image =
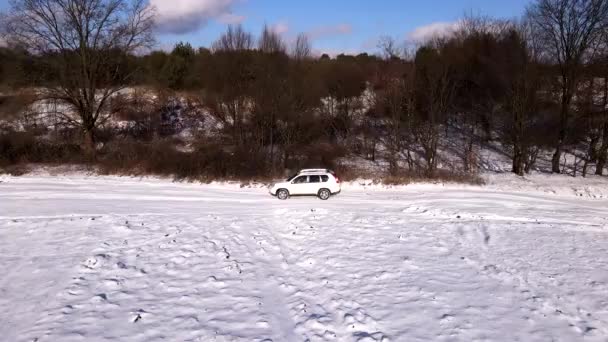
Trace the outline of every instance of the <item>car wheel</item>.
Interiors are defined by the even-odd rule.
[[[289,192],[285,189],[281,189],[277,191],[277,197],[281,200],[285,200],[289,198]]]
[[[331,194],[331,192],[327,189],[321,189],[320,191],[319,189],[318,197],[322,200],[328,200],[330,198]]]

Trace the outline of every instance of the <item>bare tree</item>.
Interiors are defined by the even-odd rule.
[[[397,43],[393,37],[387,36],[382,36],[379,40],[377,46],[381,53],[382,57],[388,60],[401,57],[401,53],[400,49]]]
[[[223,33],[218,40],[214,42],[212,46],[214,51],[236,51],[249,50],[253,48],[253,37],[250,33],[245,31],[241,25],[229,25],[226,32]]]
[[[419,116],[415,131],[416,137],[423,150],[422,156],[426,162],[426,175],[432,177],[437,169],[440,132],[440,125],[446,121],[446,117],[452,109],[456,86],[449,55],[447,49],[447,40],[436,38],[424,47],[418,50],[415,61],[416,73],[416,84],[418,115]]]
[[[108,100],[130,81],[132,74],[125,66],[127,56],[149,46],[153,41],[152,35],[154,10],[143,0],[12,0],[10,11],[5,15],[3,23],[7,40],[23,47],[39,55],[46,56],[45,63],[59,78],[51,80],[41,88],[39,96],[46,101],[59,101],[67,107],[68,113],[60,113],[67,121],[82,128],[85,138],[85,146],[90,153],[94,153],[94,130],[103,119],[109,115],[107,111]]]
[[[535,28],[537,37],[542,41],[548,55],[559,66],[561,83],[561,95],[560,124],[552,162],[552,169],[554,173],[560,173],[560,159],[563,147],[568,137],[571,103],[578,84],[580,69],[589,50],[597,43],[608,26],[608,0],[537,0],[528,10],[528,15]]]
[[[603,33],[601,42],[598,51],[596,64],[599,68],[597,77],[602,80],[599,91],[600,105],[600,125],[599,129],[601,132],[601,143],[597,150],[597,156],[596,175],[603,175],[606,166],[608,161],[608,29]]]
[[[271,29],[266,25],[263,28],[261,36],[259,40],[258,45],[259,50],[265,53],[272,53],[285,52],[286,48],[284,43],[282,39],[279,34]]]
[[[405,67],[402,77],[387,77],[383,82],[383,88],[380,93],[378,106],[379,105],[385,118],[386,134],[382,135],[384,144],[387,148],[387,157],[389,164],[389,173],[396,176],[399,172],[399,160],[401,156],[405,157],[409,171],[414,171],[415,165],[412,155],[412,150],[414,138],[412,132],[412,123],[415,110],[415,100],[414,82],[415,72],[413,67],[409,68]]]
[[[601,108],[603,109],[603,113],[602,118],[603,124],[601,129],[602,133],[602,142],[598,150],[597,154],[597,158],[596,175],[603,175],[604,169],[607,164],[608,156],[608,54],[604,59],[604,73],[601,91]]]
[[[301,32],[296,38],[296,40],[292,49],[292,53],[291,54],[293,58],[299,61],[309,58],[311,54],[312,49],[310,40],[307,34]]]
[[[538,96],[541,80],[538,70],[536,56],[532,55],[535,51],[528,46],[526,36],[527,32],[525,24],[515,28],[510,35],[503,40],[503,45],[509,48],[504,52],[507,56],[508,63],[505,69],[507,82],[504,107],[508,113],[507,123],[505,128],[507,139],[513,147],[512,160],[513,164],[512,171],[520,176],[529,171],[532,166],[536,149],[531,146],[529,137],[533,136],[531,130],[531,124],[532,120],[539,109],[539,101]]]

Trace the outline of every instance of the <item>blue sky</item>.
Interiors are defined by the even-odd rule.
[[[399,39],[405,39],[407,35],[418,28],[437,23],[448,23],[457,21],[466,11],[496,17],[507,18],[520,17],[529,0],[428,0],[424,1],[408,0],[378,0],[374,1],[352,0],[319,0],[297,1],[265,0],[239,0],[229,7],[229,13],[240,18],[245,28],[257,34],[264,24],[279,26],[288,40],[299,32],[311,32],[315,35],[313,43],[315,50],[333,52],[344,51],[348,52],[373,51],[380,36],[389,35]],[[162,38],[166,42],[182,39],[186,39],[196,45],[207,45],[212,41],[225,29],[225,24],[211,19],[207,24],[194,32],[184,35],[169,35]]]
[[[227,23],[240,23],[249,31],[258,34],[265,23],[282,34],[286,40],[291,40],[299,32],[309,33],[313,41],[313,46],[316,51],[333,53],[344,52],[354,53],[363,51],[374,52],[378,37],[388,35],[400,40],[404,40],[415,31],[422,32],[429,28],[447,26],[462,17],[464,13],[469,12],[502,18],[515,18],[521,16],[530,0],[427,0],[423,1],[407,0],[378,0],[374,1],[354,0],[310,0],[306,1],[258,0],[149,0],[157,8],[162,27],[159,34],[159,47],[167,48],[178,41],[187,41],[196,46],[208,46],[226,27]],[[0,7],[6,8],[9,0],[0,0]]]

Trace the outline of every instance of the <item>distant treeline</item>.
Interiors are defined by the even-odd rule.
[[[257,38],[239,26],[232,26],[209,48],[194,48],[188,43],[178,43],[172,51],[142,52],[111,45],[105,47],[83,46],[84,50],[51,48],[34,51],[16,43],[0,50],[0,82],[5,94],[2,113],[12,113],[34,101],[59,101],[71,108],[72,113],[57,113],[74,139],[84,131],[85,142],[80,153],[91,158],[121,160],[125,168],[144,165],[152,171],[163,167],[152,167],[145,160],[157,152],[163,161],[172,160],[186,168],[184,175],[199,172],[218,177],[267,175],[298,166],[333,166],[335,159],[352,153],[371,160],[384,159],[389,174],[407,173],[431,177],[438,174],[439,143],[449,138],[448,129],[459,132],[462,167],[453,173],[472,173],[476,167],[476,146],[497,139],[513,159],[513,172],[522,175],[532,169],[540,151],[553,150],[553,172],[559,172],[563,152],[581,150],[585,175],[592,167],[598,175],[605,169],[608,151],[608,1],[539,0],[532,3],[524,19],[518,22],[479,18],[465,18],[453,33],[431,39],[415,47],[400,44],[391,38],[380,39],[378,55],[313,56],[311,44],[306,35],[301,35],[290,45],[267,26]],[[25,158],[5,136],[3,158],[13,163]],[[219,125],[213,135],[195,129],[209,116]],[[107,130],[107,122],[118,120],[132,122],[127,128]],[[193,134],[185,147],[175,138],[186,129]],[[80,149],[76,143],[69,151]],[[175,169],[167,166],[167,174]]]

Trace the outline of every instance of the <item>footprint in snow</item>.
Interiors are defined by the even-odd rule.
[[[140,321],[146,316],[149,314],[144,310],[140,309],[130,314],[132,315],[131,322],[136,323]]]
[[[90,257],[84,261],[83,266],[86,268],[91,269],[95,269],[101,266],[105,260],[109,259],[109,256],[105,254],[97,254],[97,255]]]

